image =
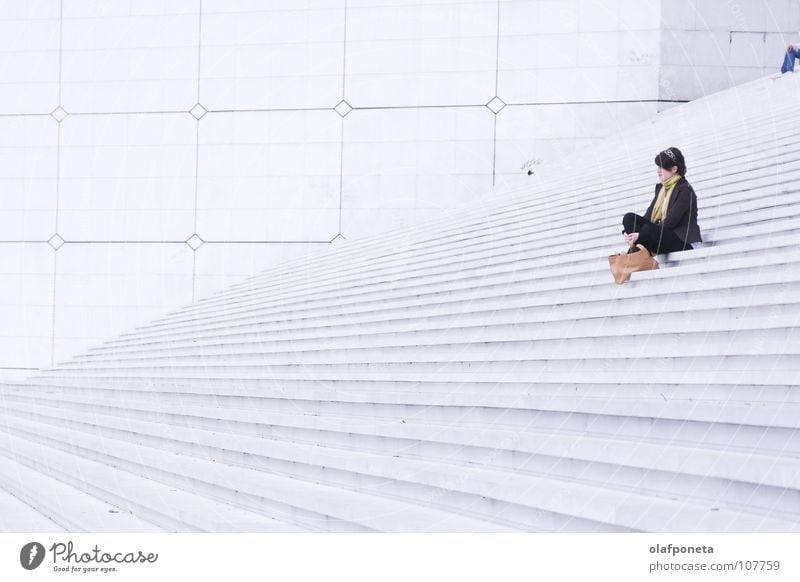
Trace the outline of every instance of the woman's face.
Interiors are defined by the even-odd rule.
[[[659,178],[662,183],[667,180],[676,174],[678,170],[678,166],[672,166],[671,170],[667,170],[657,165],[657,173]]]

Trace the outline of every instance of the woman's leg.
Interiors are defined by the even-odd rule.
[[[671,231],[654,224],[642,225],[637,243],[641,244],[647,248],[653,256],[667,253],[681,251],[692,247],[687,244]]]
[[[624,232],[628,234],[639,232],[642,225],[649,224],[653,224],[647,219],[634,213],[626,213],[623,218],[623,222]]]
[[[630,246],[628,253],[636,252],[639,250],[636,244],[644,244],[642,241],[642,228],[648,225],[653,226],[649,220],[641,216],[634,213],[627,213],[623,218],[623,234],[628,234],[637,233],[640,235],[634,244],[629,242]]]

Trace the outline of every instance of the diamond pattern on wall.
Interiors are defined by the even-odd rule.
[[[187,245],[189,245],[195,251],[206,242],[197,235],[198,234],[193,234],[190,238],[185,241]]]
[[[61,122],[70,114],[60,106],[57,106],[50,114],[57,122]]]
[[[486,105],[492,112],[496,114],[504,108],[506,107],[506,103],[499,98],[500,97],[495,96],[491,101],[489,101]]]
[[[343,100],[333,109],[342,117],[345,117],[353,109],[347,101]]]
[[[208,111],[198,102],[189,112],[198,120],[202,118]]]
[[[47,242],[53,249],[57,250],[66,243],[61,236],[55,233]]]

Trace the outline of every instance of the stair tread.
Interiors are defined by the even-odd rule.
[[[7,425],[6,430],[0,430],[0,465],[10,468],[21,465],[25,478],[20,483],[34,491],[43,489],[57,495],[56,500],[69,500],[70,506],[60,508],[72,523],[71,532],[76,525],[87,531],[142,532],[158,531],[169,528],[157,526],[135,517],[139,504],[146,504],[165,512],[180,512],[189,523],[198,522],[206,527],[215,526],[214,531],[298,531],[286,523],[276,529],[275,521],[245,512],[184,491],[178,491],[146,478],[60,450],[56,450],[10,433]],[[88,484],[102,484],[103,488],[111,487],[115,490],[102,493],[82,492],[64,481],[64,473]],[[107,497],[125,496],[113,504],[98,498],[98,494]],[[109,513],[110,508],[120,513]],[[36,465],[34,470],[29,464]]]
[[[435,303],[435,296],[454,302],[458,293],[464,296],[459,300],[472,302],[484,300],[490,287],[497,287],[497,297],[520,293],[542,295],[537,299],[545,305],[553,303],[554,299],[546,294],[553,293],[563,297],[563,301],[569,302],[569,292],[580,292],[573,301],[585,301],[587,292],[591,291],[593,300],[618,298],[623,292],[627,297],[646,296],[670,296],[680,292],[701,291],[707,288],[730,287],[729,281],[742,280],[742,270],[754,267],[764,271],[771,267],[778,272],[772,276],[777,280],[793,280],[797,275],[793,265],[800,262],[800,251],[793,250],[779,253],[767,252],[763,255],[739,257],[723,264],[717,263],[692,264],[681,267],[684,275],[699,274],[705,275],[702,284],[687,278],[674,277],[673,269],[658,270],[636,273],[638,282],[648,283],[655,279],[671,278],[669,288],[637,287],[629,284],[620,286],[609,284],[611,276],[606,265],[599,265],[593,273],[578,275],[565,280],[549,279],[527,281],[522,280],[493,283],[478,288],[466,284],[448,291],[431,292],[409,296],[404,293],[375,300],[367,300],[362,297],[357,301],[319,306],[306,305],[293,311],[286,308],[251,308],[246,312],[227,312],[222,320],[217,320],[224,315],[196,318],[170,328],[167,333],[198,327],[207,329],[215,323],[224,326],[234,325],[243,319],[261,318],[270,313],[270,309],[277,314],[294,313],[297,320],[300,314],[319,316],[321,311],[327,310],[341,316],[368,312],[367,307],[374,303],[381,312],[391,309],[407,309],[417,306],[430,309]],[[136,332],[121,337],[116,343],[125,342],[137,337],[148,337],[166,333],[162,331],[151,334]],[[769,280],[770,272],[764,272],[762,278],[762,284]],[[533,296],[531,303],[535,305],[537,297]]]
[[[537,258],[540,264],[535,268],[518,264],[516,259],[508,263],[510,269],[497,269],[496,277],[506,285],[525,283],[530,285],[537,284],[544,286],[558,277],[559,287],[581,287],[594,281],[593,274],[600,273],[606,274],[603,283],[607,286],[609,276],[605,255],[621,248],[622,244],[606,249],[598,248],[596,259],[559,266],[564,260],[561,255],[553,257],[540,254]],[[717,244],[704,253],[697,251],[705,260],[731,254],[730,259],[705,262],[699,266],[695,260],[681,265],[682,270],[690,274],[700,270],[705,273],[719,272],[764,264],[782,264],[799,261],[795,238],[790,233],[779,238],[776,245],[765,236],[763,246],[743,243]],[[220,314],[226,318],[234,317],[244,309],[252,309],[261,302],[263,309],[278,302],[281,298],[267,296],[254,302],[244,299],[220,305],[216,311],[190,312],[162,323],[156,322],[121,335],[120,338],[168,327],[172,327],[187,321],[211,321]],[[472,289],[473,285],[466,283],[470,271],[466,271],[466,276],[443,278],[437,283],[425,283],[425,278],[407,277],[408,283],[404,286],[398,285],[398,281],[392,281],[391,292],[383,295],[402,298],[413,291],[419,296],[420,286],[427,293],[432,293],[431,289],[437,284],[449,293],[461,289]],[[365,280],[354,281],[347,292],[339,286],[324,289],[288,303],[289,304],[307,305],[309,301],[321,302],[326,298],[341,300],[351,296],[363,301],[365,295],[379,292],[368,288],[370,281],[369,277]],[[284,293],[289,297],[299,297],[296,289],[289,289]],[[487,288],[486,276],[480,276],[481,286]],[[785,244],[780,253],[776,253],[775,248]],[[389,285],[385,279],[380,278],[379,283]],[[563,280],[563,275],[569,275],[570,281]],[[281,305],[285,311],[288,304],[284,301]],[[659,271],[647,272],[656,277]],[[508,279],[509,274],[513,274],[515,279]],[[547,272],[540,271],[544,267],[548,267]],[[532,276],[525,277],[529,271]]]
[[[236,351],[236,355],[276,353],[324,349],[338,350],[362,347],[366,345],[391,347],[452,345],[451,335],[460,339],[460,343],[481,342],[536,341],[558,339],[623,338],[635,333],[641,333],[652,316],[643,304],[638,312],[622,307],[609,320],[592,313],[576,313],[571,319],[567,328],[557,314],[550,313],[550,319],[519,316],[507,320],[493,312],[476,321],[462,322],[455,326],[420,318],[416,321],[396,320],[394,328],[370,330],[364,325],[350,325],[351,329],[341,330],[332,326],[325,332],[299,334],[297,329],[287,329],[282,333],[246,338],[221,336],[205,342],[202,338],[145,343],[119,350],[90,353],[58,365],[67,368],[83,363],[118,362],[145,357],[157,360],[186,356],[217,357]],[[742,301],[726,301],[724,296],[712,307],[701,305],[684,306],[678,311],[678,306],[666,305],[659,315],[667,320],[656,327],[658,334],[707,333],[766,329],[771,320],[785,325],[780,309],[784,307],[791,316],[796,304],[774,301],[761,306],[751,301],[743,313],[732,319],[722,310],[731,309]],[[647,330],[646,335],[651,336],[655,331]]]
[[[723,399],[689,399],[667,400],[657,397],[646,399],[609,399],[605,397],[590,398],[584,395],[578,398],[569,395],[488,393],[479,391],[467,392],[461,386],[450,392],[434,392],[423,390],[399,394],[374,391],[307,391],[301,395],[295,388],[290,392],[275,391],[265,394],[266,397],[289,402],[294,400],[319,401],[346,404],[381,404],[432,407],[450,407],[548,411],[648,418],[681,419],[708,422],[723,422],[791,428],[800,428],[800,403],[785,401],[773,402]]]
[[[516,503],[535,502],[549,511],[563,512],[577,504],[582,516],[615,523],[633,528],[641,527],[647,519],[664,520],[679,507],[684,518],[696,523],[699,531],[729,531],[733,527],[746,531],[800,531],[800,524],[698,505],[694,506],[686,502],[648,497],[627,492],[619,492],[581,484],[510,474],[483,467],[469,468],[469,487],[478,489],[479,494],[488,495],[501,483],[500,494],[516,499]],[[435,486],[446,486],[454,479],[463,478],[465,470],[443,466],[435,462],[416,461],[410,471],[405,469],[409,477],[426,470],[438,482]],[[67,429],[58,429],[48,426],[48,431],[80,438],[85,444],[94,440],[113,441],[116,448],[139,452],[140,459],[153,449],[110,439],[97,435],[86,435]],[[225,464],[224,472],[233,475],[259,474],[259,484],[270,483],[270,488],[259,488],[275,495],[276,479],[271,475]],[[173,464],[180,464],[185,471],[200,475],[200,468],[209,464],[178,454],[172,454]],[[326,485],[308,485],[294,479],[295,493],[315,494],[329,496]],[[361,453],[361,456],[374,461],[375,456]],[[372,502],[371,509],[380,510],[380,504]],[[682,530],[687,526],[683,521],[677,529]],[[222,472],[221,464],[216,462],[215,467]],[[245,487],[245,483],[239,479],[238,486]]]
[[[144,419],[126,419],[125,430],[162,429],[181,436],[188,442],[203,443],[253,454],[264,453],[277,446],[273,440],[225,430],[223,422],[289,426],[311,429],[408,439],[424,440],[491,447],[492,443],[514,442],[515,450],[618,463],[629,455],[635,466],[664,470],[689,470],[704,475],[711,475],[710,467],[721,459],[729,461],[712,474],[787,487],[800,488],[800,451],[768,450],[725,444],[700,442],[696,439],[667,441],[662,437],[648,437],[640,435],[609,434],[588,430],[582,432],[546,427],[526,427],[524,431],[500,423],[454,422],[447,424],[424,420],[418,421],[411,415],[401,420],[378,417],[369,418],[330,414],[296,413],[239,407],[214,407],[159,401],[150,405],[140,400],[115,400],[83,397],[80,402],[87,406],[124,409],[129,406],[138,412],[204,418],[220,422],[222,432],[155,422]],[[39,396],[36,402],[13,402],[14,409],[40,410],[49,412],[52,418],[58,418],[61,413],[91,424],[103,417],[106,426],[114,428],[120,416],[104,411],[80,412],[64,405],[65,400],[50,400]],[[314,445],[302,445],[322,456],[326,465],[336,465],[336,452],[326,453]],[[342,450],[336,445],[324,445],[333,451]],[[481,441],[475,439],[476,431],[480,431]],[[694,453],[694,457],[687,458],[690,451]]]
[[[20,533],[25,532],[48,533],[61,533],[67,531],[46,517],[45,515],[5,490],[0,489],[0,533]],[[3,471],[14,471],[9,467],[0,458],[0,465]]]
[[[410,531],[444,532],[467,531],[510,531],[505,527],[435,509],[389,499],[378,498],[364,493],[318,484],[304,483],[294,479],[266,474],[256,470],[231,466],[124,442],[29,420],[23,423],[9,419],[9,424],[20,430],[21,426],[33,425],[39,435],[46,435],[60,443],[67,443],[91,450],[102,448],[102,453],[117,458],[124,456],[151,467],[167,468],[180,467],[181,475],[219,487],[226,487],[261,497],[277,499],[327,515],[334,513],[341,519],[351,520],[378,531],[391,531],[396,516],[402,513]],[[124,494],[132,494],[131,487],[125,487]],[[0,433],[0,440],[10,435]]]

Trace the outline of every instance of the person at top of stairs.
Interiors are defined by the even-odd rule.
[[[794,45],[796,44],[788,43],[787,48],[781,70],[781,73],[784,74],[787,72],[793,72],[795,65],[795,60],[800,57],[800,46]]]
[[[703,242],[697,220],[697,200],[695,192],[686,178],[686,163],[681,151],[674,146],[657,153],[655,162],[660,183],[655,186],[655,194],[644,216],[628,212],[623,218],[623,233],[625,241],[630,245],[630,253],[639,251],[642,246],[653,256],[673,252],[692,249],[692,242]]]

